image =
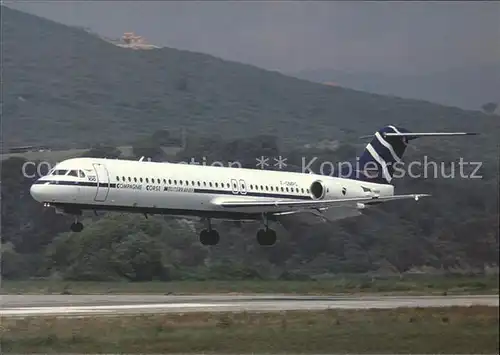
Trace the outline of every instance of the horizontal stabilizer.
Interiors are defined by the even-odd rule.
[[[379,132],[384,137],[408,137],[412,138],[425,137],[434,137],[455,136],[465,136],[480,135],[476,132]],[[359,137],[360,139],[364,139],[373,138],[373,135],[366,135]]]
[[[386,137],[403,137],[407,136],[412,137],[438,136],[453,136],[474,135],[478,135],[478,133],[472,132],[409,132],[411,133],[404,132],[406,133],[400,132],[385,132],[381,134]]]

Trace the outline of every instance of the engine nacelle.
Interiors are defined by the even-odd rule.
[[[313,199],[318,200],[323,199],[325,196],[327,191],[327,187],[326,186],[322,181],[318,180],[312,183],[310,187],[310,191],[313,198]]]

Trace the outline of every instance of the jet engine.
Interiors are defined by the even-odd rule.
[[[312,183],[310,187],[310,191],[312,195],[313,199],[318,200],[323,199],[327,191],[327,188],[323,182],[319,180],[317,180]]]

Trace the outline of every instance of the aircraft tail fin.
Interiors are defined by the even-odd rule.
[[[349,176],[341,176],[364,181],[385,184],[390,184],[393,178],[394,172],[397,165],[403,163],[402,159],[408,144],[410,140],[416,139],[422,137],[466,136],[475,135],[478,133],[466,132],[412,132],[404,128],[397,127],[389,125],[382,128],[373,135],[361,137],[362,138],[372,137],[372,139],[368,144],[357,162],[354,169],[350,168]]]

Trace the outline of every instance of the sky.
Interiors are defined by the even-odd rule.
[[[18,1],[12,2],[3,1],[9,6],[66,24],[87,27],[101,35],[116,38],[129,31],[143,36],[152,44],[206,53],[226,59],[255,65],[262,68],[290,73],[304,70],[325,69],[400,74],[430,73],[456,68],[500,64],[500,2],[426,2],[410,1],[406,2],[288,1],[182,1],[131,2],[111,1]]]

